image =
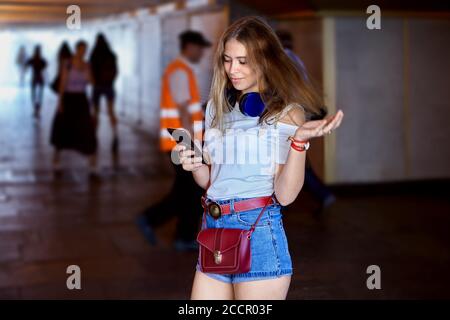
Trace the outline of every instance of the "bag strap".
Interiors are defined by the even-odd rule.
[[[272,194],[269,198],[265,205],[262,209],[255,222],[251,227],[249,231],[250,231],[250,235],[252,234],[256,227],[266,208],[272,200],[274,196],[274,194]],[[202,230],[206,225],[206,213],[207,209],[206,202],[206,191],[202,197],[201,196],[201,201],[204,209],[202,219]]]
[[[201,198],[201,202],[204,209],[202,219],[202,225],[201,230],[203,230],[206,225],[206,213],[207,209],[206,200],[206,190],[204,194]]]
[[[272,194],[269,198],[265,205],[261,211],[261,212],[258,216],[255,222],[251,227],[249,231],[250,231],[250,235],[252,234],[256,227],[266,208],[272,200],[274,194]]]

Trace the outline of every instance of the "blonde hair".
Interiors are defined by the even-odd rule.
[[[285,107],[292,104],[300,104],[307,114],[319,114],[323,104],[322,99],[313,84],[305,80],[299,72],[295,63],[288,57],[275,33],[269,25],[259,17],[244,17],[234,22],[223,34],[218,44],[214,60],[214,72],[212,81],[210,97],[214,107],[214,117],[210,126],[223,130],[223,117],[225,113],[230,112],[234,106],[230,106],[226,98],[226,90],[233,88],[224,67],[224,52],[227,41],[235,39],[245,46],[250,66],[259,72],[260,76],[258,83],[259,91],[266,107],[259,120],[260,123],[267,122],[271,119],[277,119]]]

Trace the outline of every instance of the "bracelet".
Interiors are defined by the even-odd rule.
[[[304,140],[304,141],[296,139],[292,136],[289,136],[287,140],[287,141],[291,140],[290,141],[297,144],[304,144],[308,143],[308,140]]]
[[[310,145],[309,141],[304,141],[296,139],[292,136],[289,136],[287,140],[290,140],[291,142],[291,147],[297,151],[301,152],[309,149]]]
[[[305,151],[309,149],[309,141],[307,141],[307,142],[301,145],[300,146],[296,144],[293,142],[291,142],[291,148],[295,150],[300,152]]]
[[[295,151],[301,152],[305,151],[305,148],[303,146],[301,147],[298,146],[293,143],[290,144],[292,145],[290,145],[292,149],[297,150]]]

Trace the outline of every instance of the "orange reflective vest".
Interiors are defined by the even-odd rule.
[[[172,73],[181,69],[185,71],[188,76],[190,96],[191,98],[188,107],[188,112],[190,113],[194,132],[194,138],[201,141],[202,137],[203,123],[203,113],[199,91],[195,75],[193,71],[185,62],[180,59],[174,59],[167,67],[164,73],[162,81],[160,108],[160,150],[164,152],[171,151],[176,144],[175,140],[171,136],[167,130],[167,128],[181,128],[182,126],[179,111],[177,105],[173,99],[170,87],[170,77]]]

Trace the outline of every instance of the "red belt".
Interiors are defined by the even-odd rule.
[[[260,197],[248,199],[243,200],[235,201],[233,206],[234,208],[234,212],[241,212],[264,207],[271,198],[271,201],[267,204],[270,205],[278,202],[271,196],[266,196],[264,197]],[[220,215],[225,215],[231,213],[231,208],[230,204],[219,204],[213,201],[207,201],[203,196],[202,201],[203,207],[208,209],[209,213],[214,217],[220,217]],[[217,209],[220,208],[219,214],[217,214]]]

